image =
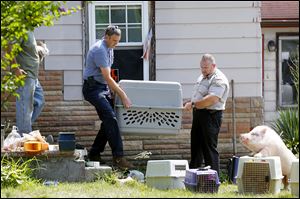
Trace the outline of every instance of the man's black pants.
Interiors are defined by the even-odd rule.
[[[212,169],[217,171],[220,176],[219,170],[220,164],[219,158],[219,154],[217,150],[218,139],[218,135],[221,127],[223,111],[219,110],[220,111],[215,111],[204,109],[193,109],[193,119],[191,133],[191,157],[190,168],[196,168],[201,167],[204,159],[205,166],[210,165]]]

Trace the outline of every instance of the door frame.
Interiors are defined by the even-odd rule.
[[[149,2],[147,1],[92,1],[92,2],[88,4],[88,18],[89,16],[88,23],[89,23],[88,27],[88,33],[89,40],[88,45],[89,43],[88,49],[96,42],[95,25],[95,6],[100,5],[126,5],[124,4],[131,5],[141,5],[142,11],[142,42],[136,42],[129,44],[127,43],[123,44],[119,43],[117,47],[128,47],[141,46],[143,49],[143,46],[149,30]],[[143,59],[143,80],[149,80],[149,60]]]

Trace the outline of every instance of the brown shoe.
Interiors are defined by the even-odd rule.
[[[126,160],[124,157],[113,157],[113,165],[120,168],[121,169],[133,169],[134,167],[134,165]]]

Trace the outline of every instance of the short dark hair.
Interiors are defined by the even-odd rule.
[[[105,30],[105,35],[111,36],[114,35],[120,36],[121,34],[121,30],[117,27],[119,26],[110,25],[112,26],[108,26]]]

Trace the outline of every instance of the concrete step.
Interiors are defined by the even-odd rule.
[[[33,169],[33,174],[36,178],[41,179],[45,181],[72,182],[90,182],[96,180],[99,176],[103,175],[112,171],[112,167],[105,165],[101,165],[98,167],[86,167],[85,161],[80,159],[75,159],[79,157],[73,152],[44,152],[40,154],[32,155],[22,152],[4,152],[6,153],[1,153],[1,157],[5,156],[13,158],[17,161],[20,157],[25,161],[34,157],[38,160],[36,161],[32,161],[32,164],[29,166]]]

